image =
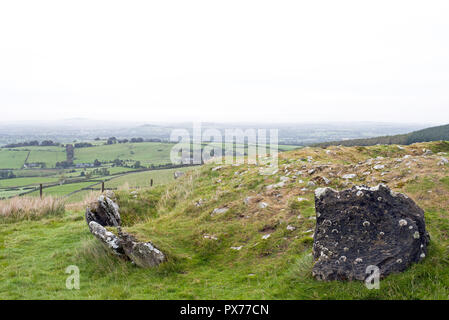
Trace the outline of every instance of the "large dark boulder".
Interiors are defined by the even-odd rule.
[[[364,280],[370,275],[366,273],[368,266],[375,266],[379,268],[381,278],[395,272],[402,272],[412,264],[425,258],[429,241],[429,236],[425,228],[424,212],[410,198],[405,195],[393,192],[384,184],[373,188],[363,187],[357,187],[339,192],[329,188],[323,188],[317,189],[315,194],[316,210],[316,228],[314,236],[313,253],[316,262],[313,268],[313,276],[320,280]]]
[[[96,202],[93,202],[86,210],[86,214],[85,216],[88,226],[91,221],[94,221],[102,226],[120,226],[121,220],[119,211],[119,207],[111,198],[114,194],[108,194],[106,195],[101,195]]]

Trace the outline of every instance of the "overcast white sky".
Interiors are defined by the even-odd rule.
[[[394,1],[334,1],[244,1],[193,1],[110,1],[23,1],[14,0],[0,2],[0,121],[71,118],[76,117],[117,120],[162,121],[272,121],[276,122],[333,121],[371,121],[449,123],[449,1]]]

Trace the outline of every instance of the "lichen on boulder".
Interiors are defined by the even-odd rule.
[[[316,211],[316,227],[314,236],[313,253],[316,262],[313,268],[313,276],[320,280],[364,280],[368,277],[367,266],[375,266],[379,268],[381,278],[395,272],[402,272],[412,264],[425,258],[430,237],[425,228],[424,212],[406,195],[394,192],[384,185],[371,188],[365,187],[357,187],[339,192],[330,188],[318,188],[315,193]]]
[[[121,219],[119,211],[119,206],[114,202],[115,196],[113,193],[109,192],[105,195],[100,195],[97,201],[90,204],[86,210],[85,218],[88,224],[92,221],[96,222],[102,226],[120,226],[121,222]]]
[[[88,224],[90,232],[99,240],[104,244],[106,248],[119,257],[130,260],[136,265],[143,268],[154,267],[167,260],[166,256],[150,242],[140,242],[132,235],[122,231],[120,225],[119,205],[111,199],[116,197],[110,193],[105,195],[101,195],[97,201],[89,206],[86,211],[86,220]],[[112,232],[107,230],[104,226],[112,226],[117,228],[117,235]]]

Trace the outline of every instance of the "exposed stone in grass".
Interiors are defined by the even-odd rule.
[[[122,257],[126,257],[125,253],[121,245],[120,240],[116,235],[106,229],[98,223],[92,220],[88,225],[91,233],[105,245],[109,249],[115,254]]]
[[[210,235],[205,234],[203,237],[204,239],[208,239],[217,241],[218,239],[216,236]]]
[[[127,257],[132,261],[138,266],[144,268],[154,267],[160,264],[166,260],[165,255],[150,242],[140,242],[133,236],[129,234],[120,232],[119,235],[120,243]]]
[[[329,188],[317,189],[315,196],[317,217],[313,251],[316,262],[313,268],[313,275],[319,280],[363,280],[367,277],[366,268],[372,265],[379,267],[382,278],[394,272],[402,272],[412,264],[419,261],[425,257],[429,236],[425,229],[424,212],[407,196],[391,191],[386,185],[381,185],[372,188],[364,187],[357,187],[339,192]]]
[[[266,188],[267,190],[271,190],[276,188],[280,188],[285,186],[285,182],[283,181],[281,181],[281,182],[274,184],[266,186]]]
[[[120,214],[118,205],[109,197],[116,198],[114,194],[109,193],[110,197],[103,195],[100,196],[97,201],[90,204],[86,211],[85,217],[88,224],[92,221],[96,222],[102,226],[119,226],[121,222]]]
[[[185,175],[185,173],[181,171],[175,171],[174,174],[174,179],[177,179]]]
[[[211,216],[213,216],[217,214],[221,214],[225,213],[230,209],[226,207],[221,207],[223,208],[218,208],[214,209],[212,213],[211,212]]]
[[[332,182],[327,178],[322,176],[318,176],[313,179],[314,183],[315,182],[319,185],[328,185]]]
[[[308,187],[315,187],[316,185],[316,183],[312,181],[309,181],[307,184]]]
[[[101,195],[98,200],[87,209],[86,214],[86,220],[88,224],[90,232],[106,246],[110,250],[115,254],[122,258],[129,259],[138,266],[144,268],[156,266],[166,260],[165,255],[150,242],[140,242],[132,235],[121,231],[120,223],[119,206],[107,196]],[[105,229],[104,226],[113,226],[118,228],[118,236],[112,232]],[[109,194],[109,196],[114,197],[113,195]]]
[[[259,208],[263,209],[268,207],[268,204],[265,202],[261,202],[258,204]]]
[[[449,160],[447,158],[443,157],[442,157],[440,161],[439,160],[438,165],[442,166],[448,164],[449,164]]]

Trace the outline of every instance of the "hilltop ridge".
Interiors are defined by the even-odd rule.
[[[449,124],[440,126],[432,127],[421,130],[410,132],[412,133],[388,136],[384,136],[364,139],[354,139],[337,141],[314,144],[313,146],[326,147],[334,145],[351,146],[370,146],[380,144],[390,144],[409,145],[414,143],[449,140]]]

